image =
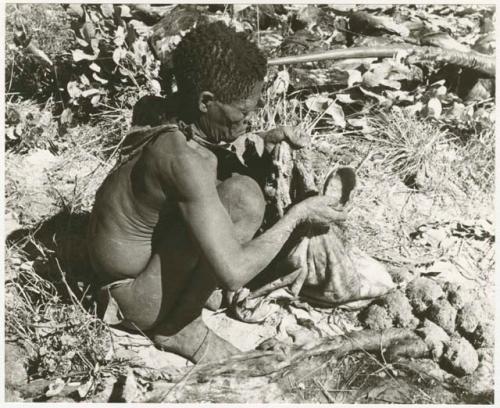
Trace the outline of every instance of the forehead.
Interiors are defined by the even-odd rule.
[[[262,91],[263,83],[262,81],[258,81],[252,88],[249,94],[245,97],[237,100],[229,104],[242,109],[253,109],[258,103]]]

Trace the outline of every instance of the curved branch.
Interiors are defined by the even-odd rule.
[[[490,77],[495,77],[496,65],[495,57],[478,53],[473,51],[469,52],[470,53],[451,50],[444,50],[436,47],[424,46],[418,46],[406,44],[395,44],[395,45],[376,47],[357,47],[346,49],[338,49],[321,52],[302,55],[273,58],[268,61],[268,65],[284,65],[317,61],[362,58],[375,58],[392,57],[399,52],[404,51],[408,52],[423,60],[436,60],[463,67],[472,69],[482,73]]]

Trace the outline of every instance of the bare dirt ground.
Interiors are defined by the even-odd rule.
[[[86,257],[85,227],[96,189],[118,159],[120,144],[130,124],[132,106],[139,97],[164,87],[156,57],[142,45],[148,39],[167,38],[175,44],[177,32],[167,33],[162,18],[179,23],[178,32],[199,19],[221,19],[250,34],[271,58],[336,48],[373,47],[404,43],[487,56],[494,52],[494,9],[480,6],[275,6],[174,8],[165,6],[143,10],[120,6],[69,7],[21,5],[8,9],[6,115],[5,178],[5,219],[6,401],[294,402],[367,403],[493,403],[493,368],[495,296],[494,137],[495,122],[494,77],[446,59],[425,61],[401,54],[388,58],[365,58],[270,67],[265,90],[266,106],[253,118],[255,131],[281,125],[299,125],[312,136],[307,149],[317,186],[333,165],[348,165],[356,169],[357,185],[351,197],[345,239],[384,265],[397,287],[358,311],[319,307],[278,294],[253,305],[263,319],[253,324],[239,322],[222,311],[203,313],[208,325],[247,353],[223,364],[194,366],[179,357],[157,350],[146,337],[106,326],[96,316],[94,279]],[[269,337],[289,345],[289,350],[251,351]],[[109,62],[90,58],[93,38],[99,38]],[[28,48],[30,34],[36,41],[35,50]],[[37,85],[29,81],[27,71],[37,77]],[[57,36],[50,32],[55,26],[62,28]]]

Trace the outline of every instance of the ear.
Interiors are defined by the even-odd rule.
[[[207,112],[208,108],[208,104],[214,101],[214,94],[208,91],[204,91],[199,95],[198,105],[200,112],[205,113]]]

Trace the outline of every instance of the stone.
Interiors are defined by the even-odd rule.
[[[443,357],[444,364],[449,368],[451,372],[459,376],[471,374],[475,371],[479,364],[478,354],[471,344],[464,338],[459,336],[454,336],[452,337]]]
[[[410,282],[407,286],[406,291],[407,297],[416,314],[420,314],[424,312],[438,299],[444,295],[444,293],[439,285],[434,281],[425,277],[419,277]]]
[[[15,388],[17,386],[25,385],[28,381],[28,374],[25,365],[27,354],[23,348],[13,343],[5,343],[5,385]]]
[[[427,314],[428,319],[432,321],[444,329],[448,334],[452,334],[455,330],[456,316],[457,312],[446,299],[443,298],[438,300],[428,309]]]

